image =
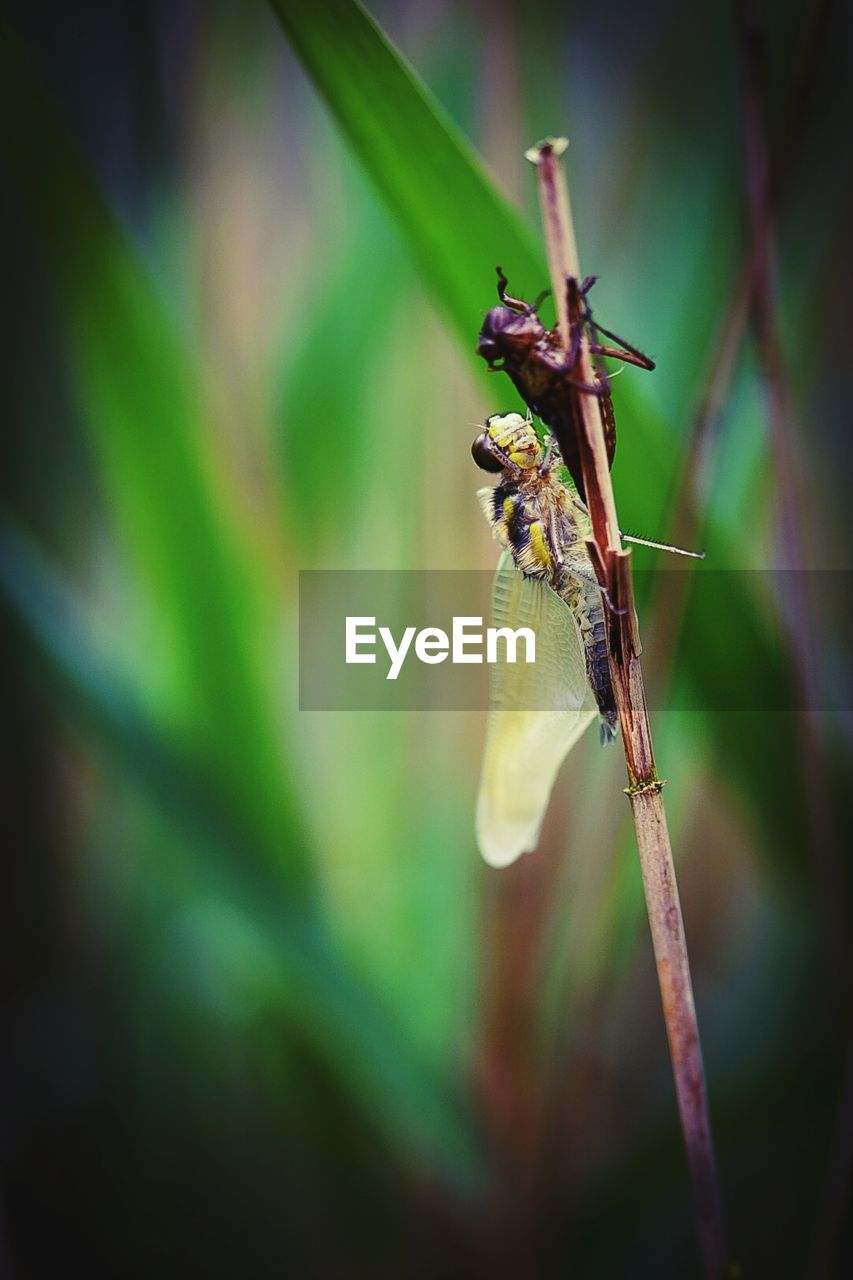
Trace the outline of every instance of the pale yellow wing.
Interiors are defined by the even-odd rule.
[[[571,609],[542,580],[526,577],[514,567],[510,553],[502,554],[493,586],[493,627],[530,627],[536,635],[536,664],[500,662],[491,666],[491,706],[477,806],[476,827],[479,846],[485,861],[496,867],[508,865],[524,852],[535,849],[553,783],[565,755],[597,714],[597,705],[588,681],[581,633]]]

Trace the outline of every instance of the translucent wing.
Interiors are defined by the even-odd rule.
[[[493,627],[530,627],[536,634],[536,664],[499,662],[492,665],[492,701],[477,805],[476,828],[481,855],[493,866],[507,866],[522,853],[535,848],[555,776],[567,752],[597,714],[597,706],[587,678],[583,644],[577,621],[566,603],[542,580],[526,577],[513,566],[510,552],[504,552],[498,565],[493,592]]]

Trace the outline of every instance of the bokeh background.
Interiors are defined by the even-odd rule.
[[[489,568],[497,557],[474,496],[473,423],[519,403],[500,374],[487,379],[473,351],[500,259],[528,297],[542,288],[534,182],[522,150],[543,134],[570,134],[570,177],[583,269],[596,273],[599,318],[658,359],[654,375],[628,370],[613,383],[621,433],[613,480],[625,527],[707,546],[707,569],[731,571],[732,603],[690,610],[655,553],[637,549],[634,564],[651,571],[641,615],[655,708],[666,707],[666,670],[677,646],[695,709],[653,713],[692,959],[732,1251],[745,1276],[849,1275],[853,1252],[847,1214],[853,1105],[849,998],[851,701],[845,695],[851,212],[849,20],[832,4],[582,4],[380,0],[371,12],[442,107],[428,129],[394,77],[365,74],[372,48],[361,17],[345,3],[90,2],[82,9],[34,0],[7,8],[2,28],[5,415],[0,551],[4,628],[3,1195],[0,1272],[11,1277],[300,1276],[696,1276],[689,1193],[619,753],[584,739],[563,769],[538,852],[502,874],[480,865],[471,824],[485,717],[471,713],[300,713],[296,707],[298,570]],[[724,709],[701,693],[730,676],[762,687],[761,711]],[[483,185],[466,186],[468,152],[433,144],[446,123],[483,157]]]

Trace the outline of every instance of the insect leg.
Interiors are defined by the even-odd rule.
[[[510,309],[523,314],[528,314],[535,309],[521,299],[513,297],[507,293],[508,280],[503,271],[501,266],[497,266],[496,269],[498,280],[497,286],[498,296],[502,304]]]
[[[540,475],[545,475],[551,468],[554,455],[557,447],[555,437],[551,434],[547,440],[542,460],[538,468]]]
[[[591,344],[591,349],[599,354],[621,359],[636,366],[651,371],[655,369],[655,361],[617,335],[597,323],[589,313],[588,318],[589,322],[596,333],[604,336],[619,344],[618,349],[598,344]]]
[[[567,363],[566,371],[563,376],[568,384],[575,389],[584,393],[598,397],[609,396],[611,392],[609,381],[603,371],[601,375],[601,382],[597,383],[588,383],[572,376],[568,371],[572,366]]]
[[[683,548],[678,545],[656,540],[649,539],[638,535],[631,535],[619,530],[619,537],[623,541],[632,543],[687,556],[692,558],[705,559],[706,551],[696,551]],[[589,510],[586,504],[574,490],[568,490],[569,496],[576,507],[586,515],[589,516]]]
[[[529,315],[535,315],[544,301],[551,293],[550,289],[543,289],[531,305],[522,299],[513,297],[507,293],[508,281],[500,265],[496,269],[498,277],[498,295],[501,302],[510,309]]]
[[[620,538],[624,541],[698,559],[705,559],[705,551],[696,551],[683,548],[677,545],[649,539],[636,535],[630,535],[620,531]]]
[[[549,518],[549,533],[551,545],[554,549],[556,554],[560,547],[560,534],[559,525],[555,511],[551,511]]]
[[[584,586],[595,588],[601,594],[611,613],[621,616],[627,612],[626,608],[617,609],[606,587],[600,583],[594,573],[588,573],[573,566],[566,566],[566,572]]]
[[[597,384],[591,384],[572,377],[569,371],[573,369],[578,362],[582,335],[586,326],[590,336],[590,350],[594,353],[600,353],[600,349],[593,341],[594,337],[592,317],[584,294],[595,284],[596,277],[587,277],[580,287],[576,278],[571,277],[567,278],[567,307],[569,319],[568,345],[564,363],[566,381],[577,390],[597,396],[610,395],[609,383],[603,369],[595,368],[600,380]]]
[[[594,353],[620,359],[650,371],[656,367],[654,361],[633,345],[598,323],[594,318],[586,296],[598,279],[594,275],[586,278],[577,290],[577,301],[578,311],[582,309],[581,322],[590,326],[590,348]],[[596,335],[603,335],[619,345],[616,349],[593,341]],[[570,282],[569,301],[571,315],[574,290],[570,287],[575,282]]]
[[[705,550],[697,551],[684,548],[676,544],[672,544],[658,540],[653,540],[637,535],[631,535],[619,530],[619,536],[622,541],[644,546],[686,556],[691,558],[704,559],[706,555]],[[588,516],[589,512],[587,505],[573,490],[568,490],[570,498],[578,509]]]

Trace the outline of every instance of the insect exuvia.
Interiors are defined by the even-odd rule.
[[[656,366],[650,358],[594,321],[587,296],[597,277],[589,277],[581,283],[571,278],[567,279],[569,331],[565,349],[557,330],[546,330],[537,313],[544,295],[531,304],[507,294],[507,279],[498,266],[498,293],[501,304],[488,311],[482,326],[477,349],[492,369],[506,371],[528,408],[555,433],[564,460],[581,497],[585,497],[577,440],[583,429],[579,395],[592,394],[600,398],[608,460],[612,466],[616,443],[616,426],[607,378],[599,359],[604,356],[616,358],[651,371]],[[582,335],[586,331],[598,381],[590,386],[575,376]],[[602,337],[610,338],[617,346],[603,344]]]
[[[604,601],[586,545],[591,533],[585,504],[560,477],[561,459],[552,437],[542,444],[530,418],[512,413],[492,415],[472,445],[472,455],[479,468],[501,476],[496,486],[478,490],[478,498],[495,535],[504,548],[493,589],[493,621],[497,627],[525,625],[537,632],[536,663],[530,667],[499,665],[492,668],[492,700],[477,808],[477,837],[483,857],[493,866],[504,866],[535,847],[553,783],[564,757],[586,728],[598,715],[603,742],[615,736],[618,720],[610,673]],[[701,558],[701,554],[665,544],[623,535],[624,539]]]

